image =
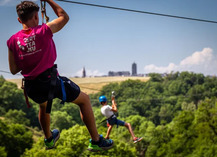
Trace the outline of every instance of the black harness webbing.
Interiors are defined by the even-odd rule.
[[[62,99],[61,104],[64,104],[66,100],[66,93],[64,83],[60,76],[58,76],[57,71],[57,66],[55,63],[55,65],[41,74],[39,76],[37,79],[43,82],[44,78],[46,81],[49,77],[50,81],[50,86],[48,94],[48,100],[46,108],[46,113],[50,113],[51,112],[52,104],[54,97],[55,90],[57,82],[57,80],[58,78],[61,82],[62,95]],[[22,89],[24,90],[24,94],[27,106],[29,107],[27,108],[32,107],[29,104],[28,98],[25,88],[24,84],[25,80],[26,79],[22,79]]]
[[[50,113],[51,111],[52,103],[54,96],[55,88],[57,80],[57,66],[56,64],[51,68],[50,79],[51,79],[50,83],[50,87],[48,95],[48,100],[46,109],[46,113]]]
[[[28,98],[25,87],[24,86],[25,78],[22,78],[22,83],[21,88],[23,89],[26,103],[28,108],[32,107],[30,106]]]
[[[116,117],[114,113],[112,116],[103,120],[98,124],[100,124],[113,118],[114,117]]]

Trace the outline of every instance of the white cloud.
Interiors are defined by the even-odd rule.
[[[181,61],[180,64],[182,66],[196,65],[200,65],[205,64],[211,61],[213,57],[212,49],[210,48],[205,48],[200,52],[196,52],[194,53],[190,56]]]
[[[145,71],[149,71],[146,73],[151,72],[155,72],[159,73],[166,72],[168,73],[174,70],[175,68],[176,70],[176,65],[174,63],[170,63],[167,67],[159,67],[153,64],[148,65],[144,67]]]
[[[106,75],[104,73],[100,72],[97,70],[95,70],[85,69],[86,73],[86,76],[89,77],[95,76],[99,76]],[[82,77],[82,75],[83,69],[80,69],[80,70],[76,72],[75,76]]]
[[[169,73],[173,71],[191,71],[197,73],[202,73],[205,75],[216,75],[217,73],[217,56],[215,55],[214,54],[212,49],[210,48],[204,48],[202,51],[198,51],[193,53],[192,55],[187,57],[181,61],[180,62],[177,66],[173,63],[169,63],[169,65],[164,67],[162,66],[157,66],[152,64],[144,67],[145,73],[155,72],[158,73]]]

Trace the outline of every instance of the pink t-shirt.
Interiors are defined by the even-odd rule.
[[[45,24],[43,24],[36,27],[28,29],[29,30],[22,30],[11,36],[9,40],[7,42],[8,48],[13,52],[16,64],[21,69],[21,73],[25,78],[29,79],[33,79],[37,77],[40,74],[49,68],[53,66],[57,56],[54,42],[52,38],[53,36],[52,32],[49,27]]]

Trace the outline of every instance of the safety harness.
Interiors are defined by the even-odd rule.
[[[114,114],[108,118],[104,119],[99,123],[97,124],[100,125],[104,122],[107,121],[107,126],[111,125],[108,123],[108,122],[114,118],[118,119],[116,118],[118,117]],[[118,124],[116,124],[117,126],[118,129]]]
[[[62,99],[61,104],[64,104],[66,101],[66,93],[64,83],[61,77],[58,75],[57,70],[57,65],[55,64],[54,66],[48,69],[39,75],[36,79],[37,81],[41,82],[45,82],[49,81],[50,83],[48,95],[47,107],[46,108],[46,113],[50,113],[51,112],[52,104],[54,98],[54,94],[56,89],[55,89],[57,84],[57,80],[60,80],[61,86],[62,95]],[[25,80],[25,78],[23,78],[22,81],[22,87],[20,87],[24,90],[24,94],[27,106],[29,108],[31,107],[29,103],[28,97],[27,94],[24,83],[26,82],[24,81],[32,81],[30,80]]]

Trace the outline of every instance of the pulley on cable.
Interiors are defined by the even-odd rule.
[[[49,18],[46,13],[46,2],[41,0],[40,3],[41,1],[41,9],[42,19],[42,23],[44,23],[44,16],[47,24],[49,22]]]

